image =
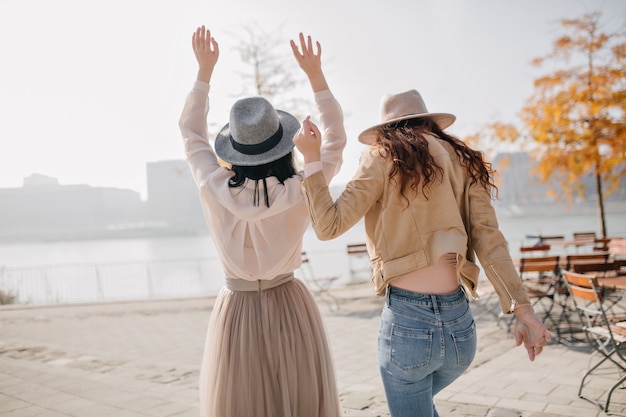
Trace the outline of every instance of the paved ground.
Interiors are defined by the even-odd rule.
[[[213,299],[195,299],[31,308],[9,307],[0,308],[0,416],[7,417],[175,417],[197,417],[197,378],[207,322]],[[470,370],[435,399],[440,415],[456,417],[504,417],[605,416],[598,407],[577,397],[579,380],[586,367],[589,355],[583,344],[552,344],[531,364],[523,348],[514,348],[514,341],[478,303],[473,303],[479,334],[479,352]],[[340,311],[333,311],[321,303],[333,351],[341,397],[346,417],[389,416],[376,365],[376,343],[381,299],[351,288],[335,290],[335,295],[342,299]],[[590,393],[603,398],[608,381],[617,377],[615,371],[607,370],[605,376],[594,378],[588,388]],[[618,389],[613,395],[611,408],[619,415],[626,416],[626,392]]]

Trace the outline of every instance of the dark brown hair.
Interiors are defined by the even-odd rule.
[[[231,168],[234,174],[229,180],[228,186],[232,188],[240,187],[249,179],[255,181],[255,187],[253,197],[253,202],[254,206],[259,206],[260,198],[259,181],[263,182],[263,193],[265,205],[268,207],[270,206],[267,189],[266,178],[271,176],[275,176],[281,184],[296,174],[296,171],[294,167],[293,152],[289,152],[288,154],[274,161],[265,164],[253,166],[241,166],[233,165]]]
[[[484,159],[482,152],[474,150],[458,139],[446,133],[430,120],[423,118],[418,118],[385,125],[380,128],[376,144],[380,148],[379,153],[392,162],[393,167],[390,173],[390,180],[395,181],[398,185],[400,195],[408,202],[408,189],[413,193],[418,193],[420,185],[422,194],[427,198],[431,185],[443,174],[443,170],[435,161],[428,149],[428,143],[424,135],[431,134],[450,144],[454,149],[461,165],[466,168],[472,184],[478,183],[488,191],[492,197],[497,195],[497,188],[494,181],[492,165]]]

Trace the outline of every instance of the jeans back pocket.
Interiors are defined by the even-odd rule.
[[[423,367],[429,364],[431,360],[433,331],[430,329],[416,329],[408,328],[393,324],[391,329],[390,342],[390,360],[397,366],[404,370],[414,369]]]

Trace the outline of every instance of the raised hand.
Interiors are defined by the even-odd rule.
[[[320,152],[321,144],[321,133],[316,125],[310,121],[310,116],[306,116],[308,117],[302,122],[302,126],[294,137],[293,142],[304,158],[304,162],[307,163],[321,160]]]
[[[311,36],[307,36],[306,41],[304,36],[301,32],[299,35],[299,41],[300,45],[298,46],[294,40],[290,40],[290,43],[293,54],[298,64],[307,76],[314,92],[316,92],[329,89],[322,70],[321,63],[321,47],[319,42],[315,42],[316,48],[314,49]]]
[[[213,70],[219,58],[219,47],[217,42],[211,35],[210,30],[206,30],[204,25],[197,28],[192,37],[192,45],[194,53],[199,65],[197,80],[209,83],[212,75]]]

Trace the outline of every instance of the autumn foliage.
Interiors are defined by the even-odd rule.
[[[626,178],[626,47],[623,27],[616,33],[604,33],[600,27],[601,13],[595,12],[570,20],[561,20],[563,34],[554,41],[552,51],[546,56],[537,58],[531,63],[543,69],[547,67],[546,74],[534,81],[534,92],[520,112],[521,130],[510,124],[494,123],[481,132],[500,141],[520,144],[526,147],[537,162],[537,172],[544,181],[551,177],[559,179],[564,193],[569,197],[583,195],[584,186],[581,180],[584,174],[593,174],[596,179],[596,189],[602,222],[602,232],[606,234],[604,219],[604,195],[616,190],[619,182]]]

